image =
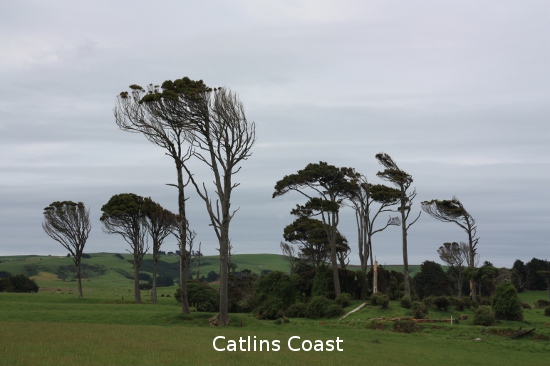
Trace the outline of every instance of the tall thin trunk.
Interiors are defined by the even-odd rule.
[[[78,290],[78,298],[83,298],[82,282],[81,275],[81,258],[75,258],[77,274]]]
[[[158,254],[158,247],[157,243],[153,243],[153,271],[152,282],[151,297],[151,301],[154,305],[158,303],[157,294],[157,276]]]
[[[187,290],[188,265],[187,254],[187,222],[185,208],[185,201],[183,177],[182,168],[183,170],[182,162],[176,158],[176,163],[178,182],[178,209],[180,218],[179,229],[180,251],[180,296],[182,312],[184,314],[189,314],[190,310],[188,301]]]
[[[136,304],[140,304],[142,303],[141,298],[141,294],[139,284],[139,274],[140,266],[139,259],[137,254],[134,254],[134,284],[135,302]]]
[[[407,235],[406,212],[405,214],[406,204],[406,200],[405,191],[404,187],[401,187],[401,206],[402,230],[402,239],[404,271],[405,291],[405,295],[411,300],[410,278],[408,264],[408,254]]]

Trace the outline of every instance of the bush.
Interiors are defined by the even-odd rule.
[[[12,292],[23,293],[38,292],[39,287],[34,280],[22,274],[17,275],[11,275],[0,280],[0,292]]]
[[[497,286],[492,303],[492,308],[496,319],[518,321],[523,321],[523,310],[520,304],[520,301],[515,288],[511,282],[503,282]]]
[[[372,294],[370,299],[372,305],[378,305],[382,308],[387,309],[389,305],[389,297],[386,295],[382,293],[375,293],[373,294]]]
[[[329,306],[333,304],[333,301],[323,296],[316,296],[311,299],[306,309],[306,315],[308,318],[317,319],[322,317],[326,315]]]
[[[400,301],[401,307],[406,309],[410,309],[412,303],[409,297],[405,296],[403,296]]]
[[[447,311],[451,304],[451,302],[447,296],[439,296],[434,300],[434,304],[437,308],[439,310]]]
[[[393,330],[397,332],[406,333],[420,332],[422,331],[422,327],[413,320],[411,319],[406,318],[404,319],[399,319],[394,321],[392,327]]]
[[[187,284],[187,293],[189,305],[196,307],[197,311],[202,312],[213,312],[219,310],[219,294],[217,290],[202,282],[189,281]],[[180,289],[178,288],[175,294],[176,301],[180,302]]]
[[[533,304],[535,304],[535,308],[540,309],[545,308],[549,306],[550,306],[550,302],[546,300],[540,299]]]
[[[334,286],[333,275],[332,271],[327,265],[323,265],[316,268],[315,273],[312,284],[312,288],[311,293],[312,297],[317,296],[323,296],[331,299],[335,298]]]
[[[523,309],[531,309],[531,306],[527,303],[521,302],[521,304],[520,304]]]
[[[544,310],[544,315],[546,316],[550,316],[550,305],[548,308],[547,306]]]
[[[480,306],[482,307],[479,307],[475,314],[473,322],[474,325],[489,326],[493,325],[495,321],[495,320],[494,316],[490,308],[484,306]]]
[[[306,313],[307,305],[301,302],[297,302],[289,306],[285,312],[286,317],[295,318],[305,317]]]
[[[428,307],[430,307],[434,306],[434,301],[435,303],[436,297],[434,296],[429,296],[425,298],[421,301]]]
[[[412,314],[414,318],[419,319],[423,319],[429,312],[427,305],[423,302],[417,301],[415,301],[411,303]]]
[[[349,306],[351,303],[352,296],[348,293],[342,293],[335,299],[335,303],[343,308]]]
[[[115,257],[119,258],[120,259],[124,260],[124,258],[121,254],[117,253],[116,255],[115,253]]]
[[[465,303],[462,299],[456,298],[455,299],[454,297],[450,299],[452,304],[457,311],[464,311],[465,307]]]
[[[291,278],[282,272],[274,271],[266,275],[261,277],[256,281],[254,289],[254,301],[256,305],[254,312],[259,318],[275,319],[282,316],[284,310],[296,301],[298,294]]]
[[[330,318],[334,318],[340,316],[344,313],[342,306],[341,306],[337,304],[332,304],[328,306],[328,307],[325,314],[325,317]]]

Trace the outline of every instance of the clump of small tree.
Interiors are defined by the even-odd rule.
[[[480,306],[477,310],[474,317],[473,322],[474,325],[489,326],[494,325],[495,321],[495,318],[493,313],[490,308],[485,306]]]
[[[32,279],[22,274],[16,275],[10,275],[4,278],[0,279],[0,292],[10,292],[25,293],[38,292],[39,288],[36,282]]]
[[[513,284],[509,282],[503,282],[497,286],[492,302],[492,307],[496,319],[504,320],[523,321],[523,310],[516,290]]]

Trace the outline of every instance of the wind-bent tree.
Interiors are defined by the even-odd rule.
[[[56,201],[52,203],[44,209],[44,220],[42,227],[48,236],[60,243],[63,247],[69,251],[75,264],[78,284],[78,297],[82,299],[83,295],[81,277],[81,262],[83,251],[91,229],[91,225],[89,217],[89,209],[86,209],[82,202],[63,201],[63,202]]]
[[[370,184],[365,176],[360,176],[357,182],[357,187],[349,198],[352,206],[355,212],[358,235],[358,245],[361,268],[366,280],[368,269],[368,261],[370,256],[370,260],[371,270],[373,267],[373,262],[372,239],[373,235],[384,230],[389,226],[395,225],[399,226],[401,222],[398,217],[390,217],[386,223],[375,230],[375,222],[381,213],[396,211],[390,207],[398,203],[400,198],[400,191],[396,189],[378,184],[376,185]]]
[[[231,246],[229,236],[230,223],[237,210],[231,210],[231,197],[233,190],[241,184],[233,182],[233,178],[241,169],[240,164],[251,156],[251,151],[256,139],[255,130],[255,123],[247,120],[243,105],[235,93],[226,88],[213,89],[201,87],[195,88],[194,94],[186,97],[188,107],[187,111],[192,127],[192,134],[193,156],[208,166],[212,172],[215,198],[215,203],[205,183],[200,184],[188,168],[184,166],[198,194],[204,201],[215,233],[219,241],[220,264],[220,309],[217,321],[219,325],[224,326],[229,323],[228,311],[229,307],[228,292],[230,257]],[[173,84],[178,84],[178,79]]]
[[[153,249],[153,271],[152,282],[151,299],[152,303],[157,303],[157,268],[160,257],[160,248],[166,238],[171,234],[178,230],[179,224],[179,220],[178,216],[165,209],[159,204],[153,201],[150,197],[144,198],[145,223],[147,230],[151,236]]]
[[[209,90],[202,81],[193,81],[186,77],[175,81],[165,81],[162,85],[162,90],[150,84],[147,91],[138,85],[130,85],[131,92],[124,91],[119,94],[114,110],[115,120],[120,129],[124,131],[143,134],[148,140],[166,151],[166,155],[170,156],[175,164],[177,175],[177,184],[167,184],[178,189],[178,208],[179,224],[180,270],[181,304],[183,313],[190,313],[186,287],[188,270],[187,266],[189,262],[186,238],[187,222],[185,207],[186,198],[185,193],[186,180],[183,173],[185,164],[192,154],[189,146],[184,146],[190,139],[191,132],[188,99],[193,98],[198,91],[204,91]]]
[[[309,200],[303,205],[298,205],[291,213],[298,216],[309,217],[320,216],[330,245],[332,269],[336,296],[340,295],[341,291],[338,270],[337,247],[337,226],[339,222],[339,210],[344,200],[356,187],[355,181],[359,175],[351,168],[338,168],[322,161],[317,164],[310,163],[303,169],[294,174],[286,176],[276,183],[273,198],[283,195],[290,191],[295,191],[305,196]]]
[[[399,203],[397,210],[401,215],[402,241],[402,246],[404,267],[405,295],[411,299],[410,279],[408,263],[408,242],[407,240],[409,228],[420,218],[421,211],[413,221],[407,224],[413,201],[417,194],[415,189],[408,191],[413,181],[412,176],[399,168],[389,155],[384,153],[380,153],[375,156],[379,163],[385,167],[385,170],[377,173],[377,176],[394,184],[400,192]]]
[[[109,234],[116,234],[121,235],[130,246],[132,250],[128,252],[133,253],[134,277],[134,282],[135,304],[141,304],[141,297],[139,285],[139,271],[144,256],[148,249],[146,238],[147,229],[146,226],[146,208],[144,202],[144,198],[132,193],[113,195],[110,199],[101,209],[103,213],[100,219],[103,223],[103,231]]]
[[[468,212],[457,198],[454,197],[450,200],[435,200],[421,202],[422,209],[434,218],[442,222],[455,223],[467,233],[468,237],[468,268],[475,268],[475,263],[477,251],[477,244],[480,238],[476,237],[477,227],[475,220]],[[476,295],[474,279],[470,279],[470,295],[475,301]]]
[[[298,266],[298,262],[299,258],[296,255],[295,249],[289,244],[284,242],[280,242],[280,248],[282,252],[285,259],[289,263],[290,269],[290,275],[293,275],[295,273]]]
[[[437,251],[440,258],[443,261],[449,266],[448,273],[455,279],[457,288],[457,297],[461,299],[464,279],[464,274],[463,272],[464,268],[463,263],[469,263],[469,255],[468,244],[461,242],[460,244],[455,242],[446,242]]]

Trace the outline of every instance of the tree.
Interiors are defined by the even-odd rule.
[[[385,225],[381,226],[375,230],[374,223],[381,213],[393,211],[390,207],[398,203],[400,198],[400,191],[396,189],[378,184],[376,185],[370,184],[365,176],[360,176],[356,183],[357,186],[350,198],[351,204],[355,212],[358,235],[358,245],[361,268],[366,279],[368,262],[370,256],[371,268],[373,267],[372,239],[373,235],[384,230],[389,226],[394,225],[399,226],[401,222],[398,217],[390,217]],[[376,210],[374,206],[375,202],[379,204]]]
[[[91,225],[89,217],[90,213],[81,201],[77,203],[70,201],[55,201],[44,209],[44,220],[42,227],[48,236],[60,243],[63,247],[69,251],[76,267],[78,286],[78,297],[83,298],[81,275],[81,263],[84,247],[88,238],[91,229]]]
[[[283,242],[280,242],[280,247],[282,252],[285,259],[289,263],[290,269],[290,273],[291,275],[295,273],[298,265],[299,257],[298,259],[295,252],[294,247],[293,247],[287,243]]]
[[[464,268],[463,264],[467,261],[469,253],[468,246],[465,242],[458,243],[454,242],[451,243],[447,242],[442,245],[437,251],[441,260],[448,264],[448,274],[455,279],[457,290],[457,297],[461,299],[462,293],[462,289],[464,281],[464,274],[463,272]]]
[[[474,268],[476,260],[478,237],[476,237],[477,227],[475,220],[468,212],[457,198],[455,197],[450,200],[435,200],[421,202],[422,209],[434,218],[440,221],[445,222],[455,223],[467,233],[468,237],[468,254],[467,263],[469,268]],[[470,286],[470,295],[475,301],[475,283],[471,279]]]
[[[181,303],[183,313],[190,313],[186,287],[188,270],[187,231],[188,223],[185,208],[186,197],[185,188],[189,181],[185,182],[183,173],[185,164],[191,156],[190,147],[185,148],[184,144],[189,142],[192,133],[190,125],[190,117],[188,111],[188,98],[194,98],[198,91],[208,91],[202,80],[194,81],[186,77],[173,82],[168,80],[163,83],[161,91],[158,86],[149,85],[147,92],[140,85],[130,85],[131,92],[124,91],[119,94],[114,110],[115,120],[120,129],[124,131],[143,134],[148,140],[166,151],[166,155],[170,156],[175,164],[177,175],[177,184],[167,184],[176,187],[178,191],[179,238]]]
[[[523,292],[527,284],[528,272],[527,268],[524,262],[518,259],[516,259],[513,265],[512,270],[512,282],[516,288],[517,292]]]
[[[179,218],[174,214],[168,210],[164,209],[161,205],[155,202],[150,197],[144,199],[145,223],[147,229],[151,237],[153,246],[153,270],[151,296],[151,300],[153,303],[157,303],[157,268],[160,257],[160,249],[162,244],[167,237],[178,229]]]
[[[130,246],[132,250],[129,252],[133,254],[134,278],[134,286],[135,300],[136,304],[141,304],[141,299],[139,281],[139,271],[144,256],[148,249],[146,238],[147,229],[146,226],[146,209],[143,197],[130,193],[113,195],[110,199],[101,209],[103,213],[100,219],[104,225],[102,230],[109,234],[116,234],[121,235]]]
[[[417,294],[420,299],[430,296],[442,296],[450,294],[450,288],[448,279],[440,264],[432,261],[425,261],[421,264],[421,268],[419,273],[414,276],[414,284]]]
[[[381,165],[386,169],[377,173],[377,176],[384,180],[388,181],[394,184],[400,192],[399,203],[397,210],[401,215],[402,241],[402,247],[404,267],[405,287],[405,295],[411,299],[410,278],[408,263],[408,229],[420,218],[421,211],[413,221],[407,224],[413,201],[417,194],[415,189],[408,191],[413,181],[412,176],[400,169],[390,156],[384,153],[380,153],[375,156]]]
[[[503,282],[497,286],[492,302],[492,309],[496,319],[518,321],[523,321],[523,311],[519,297],[515,288],[510,282]]]
[[[184,166],[198,194],[204,201],[215,233],[219,241],[220,264],[220,298],[219,325],[226,326],[229,322],[228,310],[229,306],[228,288],[229,278],[230,252],[231,246],[229,236],[230,223],[237,210],[231,211],[231,196],[233,191],[240,183],[233,183],[234,175],[238,173],[241,168],[240,164],[251,156],[251,151],[255,141],[255,123],[247,120],[243,106],[236,94],[225,88],[210,89],[200,86],[194,89],[194,94],[184,95],[188,105],[185,111],[191,122],[192,134],[193,156],[208,166],[214,175],[214,192],[217,198],[214,204],[208,189],[204,183],[200,184],[188,168]]]
[[[340,295],[341,291],[338,271],[337,248],[337,226],[339,222],[339,209],[345,198],[349,196],[356,187],[355,182],[359,175],[351,168],[338,168],[325,162],[320,162],[316,164],[308,164],[304,169],[285,177],[276,183],[273,198],[283,195],[290,191],[295,191],[305,196],[309,200],[303,205],[297,205],[291,213],[298,216],[309,217],[320,216],[330,245],[332,269],[336,296]],[[313,197],[312,192],[318,196]]]

